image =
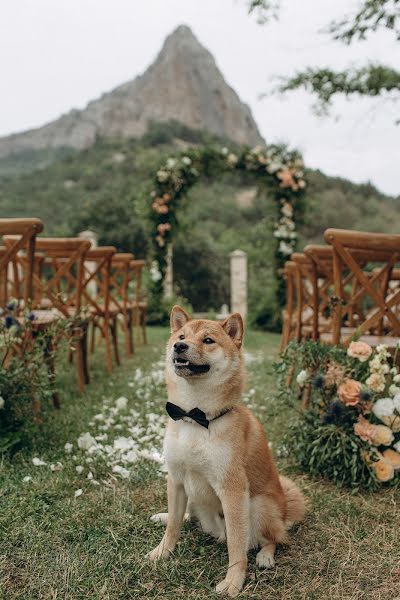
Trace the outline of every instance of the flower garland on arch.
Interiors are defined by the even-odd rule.
[[[220,148],[203,147],[190,149],[174,157],[170,157],[157,170],[151,194],[151,203],[150,218],[153,228],[153,238],[154,258],[150,272],[153,283],[153,291],[160,299],[163,292],[163,282],[166,270],[168,245],[172,242],[179,225],[178,218],[179,202],[202,175],[214,178],[224,171],[250,171],[258,181],[265,183],[272,192],[277,206],[277,215],[273,233],[276,240],[275,259],[278,284],[277,289],[278,305],[282,305],[284,301],[284,284],[282,276],[282,269],[285,262],[294,250],[297,242],[296,217],[301,210],[301,203],[306,186],[303,158],[295,151],[290,151],[284,146],[271,145],[266,147],[244,148],[234,151],[226,147]]]

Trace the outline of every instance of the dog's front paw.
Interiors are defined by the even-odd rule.
[[[236,597],[242,590],[246,574],[241,571],[236,573],[228,573],[225,579],[219,583],[216,587],[216,592],[231,597]]]
[[[160,559],[166,559],[170,557],[172,553],[172,549],[169,549],[162,541],[158,546],[146,555],[146,558],[151,562],[155,562]]]

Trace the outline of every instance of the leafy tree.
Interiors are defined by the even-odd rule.
[[[327,68],[309,67],[297,73],[293,77],[282,79],[277,91],[285,92],[301,88],[305,89],[315,95],[317,99],[316,110],[321,113],[327,113],[333,98],[340,95],[344,95],[348,97],[359,96],[366,96],[370,97],[385,96],[397,100],[400,89],[400,72],[386,65],[371,62],[364,66],[341,71],[336,71]],[[329,24],[327,31],[335,39],[349,45],[356,41],[363,41],[379,30],[391,30],[398,41],[400,37],[400,0],[362,0],[359,10],[353,15]],[[247,0],[249,12],[257,14],[259,23],[265,23],[276,16],[280,4],[279,0]]]

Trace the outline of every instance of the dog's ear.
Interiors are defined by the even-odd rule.
[[[187,322],[191,320],[191,318],[185,310],[176,304],[172,309],[170,316],[171,333],[175,333],[183,327]]]
[[[222,324],[223,328],[229,337],[231,337],[236,346],[240,348],[242,344],[244,331],[244,327],[242,318],[239,313],[234,313],[225,320]]]

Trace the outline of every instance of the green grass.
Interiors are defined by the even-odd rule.
[[[131,479],[121,479],[100,459],[86,464],[87,454],[75,448],[79,433],[94,431],[93,416],[104,410],[104,403],[125,395],[129,400],[128,409],[135,408],[138,425],[145,427],[150,412],[162,414],[165,395],[162,382],[147,375],[160,359],[168,333],[165,329],[150,329],[150,345],[139,348],[133,358],[124,362],[110,378],[105,374],[101,351],[96,354],[92,367],[93,381],[83,396],[77,393],[73,373],[68,367],[62,374],[63,403],[60,411],[49,411],[31,447],[18,453],[12,460],[4,458],[0,466],[0,599],[164,599],[187,598],[191,600],[213,597],[215,585],[223,578],[227,564],[227,551],[191,525],[185,524],[174,558],[167,563],[150,566],[143,557],[160,541],[163,528],[149,521],[149,515],[166,509],[166,482],[156,463],[144,459],[131,465]],[[289,599],[394,600],[400,598],[400,523],[398,501],[394,491],[352,495],[326,482],[313,480],[293,471],[286,460],[277,458],[280,468],[296,479],[308,498],[309,508],[307,520],[293,531],[291,544],[278,550],[276,568],[269,572],[256,569],[254,551],[250,555],[249,574],[242,596],[254,599]],[[274,363],[279,339],[275,335],[249,332],[245,348],[253,357],[248,366],[249,380],[246,400],[263,422],[275,451],[284,432],[289,410],[274,398]],[[48,463],[62,462],[63,470],[52,472],[48,465],[34,468],[31,456],[38,456]],[[122,412],[115,420],[123,428],[109,436],[126,435],[127,413]],[[152,438],[143,442],[143,447],[158,446],[160,437],[156,426]],[[67,441],[75,444],[72,454],[66,454],[63,447]],[[100,485],[94,485],[86,478],[89,468]],[[79,475],[75,468],[78,463],[84,465],[84,473]],[[76,489],[84,490],[80,498],[73,497]],[[23,482],[24,476],[32,476],[32,482]]]

